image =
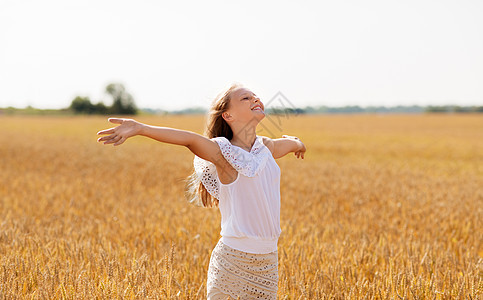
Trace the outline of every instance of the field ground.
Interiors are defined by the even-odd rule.
[[[298,160],[292,154],[277,160],[282,170],[281,187],[282,201],[281,222],[283,231],[279,243],[279,299],[481,299],[483,291],[483,119],[480,115],[344,115],[267,117],[259,127],[259,135],[274,137],[284,134],[295,135],[305,142],[308,150],[305,160]],[[219,237],[220,216],[218,210],[197,207],[187,203],[184,197],[185,178],[191,173],[193,154],[184,148],[137,137],[116,148],[96,143],[96,132],[110,126],[104,117],[15,117],[0,117],[0,299],[30,298],[81,299],[129,299],[136,298],[203,299],[206,291],[206,275],[210,254]],[[202,132],[203,117],[174,116],[152,117],[142,116],[138,120],[152,124]]]

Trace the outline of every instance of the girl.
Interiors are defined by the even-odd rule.
[[[162,142],[185,146],[194,154],[194,172],[189,178],[189,189],[194,196],[192,201],[199,201],[206,207],[218,206],[221,213],[221,237],[211,255],[208,272],[207,287],[207,299],[239,298],[244,299],[260,298],[265,299],[276,299],[278,286],[278,257],[277,244],[280,233],[280,169],[274,160],[294,151],[296,157],[303,159],[306,149],[303,143],[296,137],[286,136],[276,139],[256,135],[256,127],[265,116],[263,103],[254,93],[240,84],[235,83],[228,87],[215,98],[211,108],[205,133],[206,137],[193,132],[164,127],[149,126],[130,119],[109,118],[110,122],[121,125],[101,131],[97,135],[105,135],[97,141],[116,146],[123,143],[130,137],[137,135],[145,136]]]

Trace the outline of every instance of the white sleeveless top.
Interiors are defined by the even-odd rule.
[[[217,142],[224,157],[237,172],[237,178],[230,184],[222,184],[218,177],[215,164],[195,156],[194,161],[194,167],[199,179],[211,195],[219,200],[219,207],[221,214],[221,239],[224,244],[241,251],[252,253],[269,253],[277,250],[277,242],[281,233],[280,222],[280,169],[270,151],[264,144],[261,136],[257,136],[254,144],[249,152],[237,146],[231,144],[226,137],[218,137],[210,139]]]

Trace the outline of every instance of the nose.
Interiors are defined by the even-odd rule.
[[[254,103],[257,104],[261,105],[262,107],[262,109],[264,109],[264,105],[263,104],[258,96],[254,96]]]

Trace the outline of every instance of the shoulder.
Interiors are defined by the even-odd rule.
[[[222,141],[226,142],[226,141],[230,142],[229,141],[226,137],[222,136],[220,136],[216,137],[210,138],[210,140],[217,141]]]
[[[272,139],[268,137],[264,136],[260,136],[265,146],[269,149],[271,153],[273,153],[274,147],[274,143]]]
[[[231,144],[229,140],[226,137],[222,136],[217,136],[219,137],[210,138],[210,140],[217,143],[220,148],[226,148],[230,146],[231,146]]]

